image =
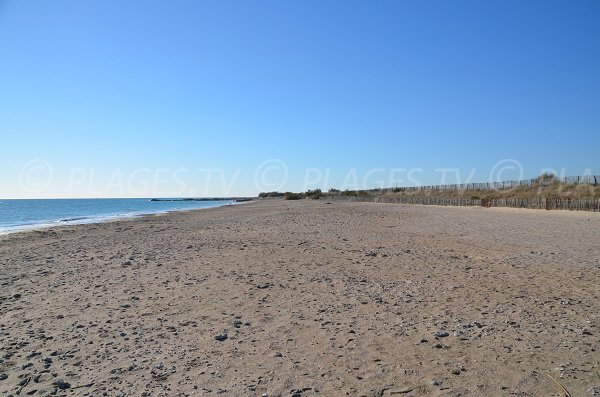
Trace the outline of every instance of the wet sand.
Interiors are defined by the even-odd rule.
[[[302,200],[296,202],[272,199],[236,206],[162,215],[109,223],[66,227],[0,236],[0,395],[179,396],[422,396],[564,396],[555,379],[574,396],[600,396],[600,213],[440,207]]]

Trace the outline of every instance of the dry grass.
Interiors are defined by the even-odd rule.
[[[488,189],[436,190],[437,189],[422,190],[410,190],[398,189],[386,191],[380,190],[375,190],[345,193],[347,194],[376,197],[431,197],[456,198],[460,197],[478,199],[491,199],[514,198],[529,199],[538,197],[555,198],[600,198],[600,185],[584,184],[564,184],[557,182],[547,185],[539,184],[528,186],[518,186],[506,189]]]

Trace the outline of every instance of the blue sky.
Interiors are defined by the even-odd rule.
[[[533,177],[548,167],[564,174],[600,173],[600,1],[249,1],[0,1],[0,197],[88,197],[200,195],[250,195],[264,189],[299,190],[309,187],[365,188],[391,184],[440,183],[447,168],[445,183]]]

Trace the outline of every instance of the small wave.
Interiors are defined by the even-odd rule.
[[[90,217],[78,217],[74,218],[67,218],[56,221],[57,223],[72,222],[83,220],[90,219]]]
[[[86,216],[74,216],[68,217],[68,214],[63,214],[64,218],[46,219],[39,219],[27,221],[10,222],[0,222],[0,235],[4,235],[23,231],[27,231],[72,225],[98,223],[123,219],[127,219],[156,214],[160,214],[183,211],[194,210],[227,205],[233,203],[219,200],[218,202],[206,202],[207,206],[202,205],[197,207],[193,206],[189,207],[176,205],[171,208],[165,208],[161,209],[155,208],[143,208],[138,211],[126,209],[122,212],[110,213],[86,214]]]

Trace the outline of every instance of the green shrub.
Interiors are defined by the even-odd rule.
[[[289,192],[286,192],[284,195],[284,199],[287,200],[298,200],[303,198],[303,196],[301,194]]]
[[[534,183],[536,183],[544,185],[548,185],[553,183],[558,182],[558,180],[555,174],[550,173],[546,172],[537,177]]]
[[[258,197],[260,198],[275,197],[283,197],[284,195],[284,193],[282,193],[274,191],[275,192],[263,192],[259,193]]]
[[[321,189],[316,189],[314,190],[308,190],[305,194],[306,197],[309,197],[313,199],[320,199],[322,193]]]

